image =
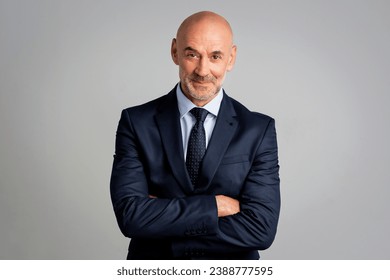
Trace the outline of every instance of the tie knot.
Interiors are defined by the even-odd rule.
[[[202,121],[200,122],[204,122],[204,121],[208,113],[208,111],[202,108],[195,107],[189,111],[195,117],[197,122]]]

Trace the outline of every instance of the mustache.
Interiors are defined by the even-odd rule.
[[[195,73],[194,73],[189,76],[190,80],[197,82],[214,82],[216,81],[215,77],[214,77],[210,75],[205,76],[201,76]]]

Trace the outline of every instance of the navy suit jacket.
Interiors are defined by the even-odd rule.
[[[110,186],[112,203],[120,229],[125,236],[131,238],[127,259],[259,259],[258,250],[267,249],[272,243],[276,233],[280,207],[279,172],[277,143],[274,120],[266,115],[251,112],[238,102],[224,94],[220,109],[210,141],[201,166],[199,188],[193,189],[185,165],[179,114],[175,88],[169,94],[142,105],[123,110],[117,130],[115,152]],[[215,196],[219,193],[240,200],[240,213],[218,219]],[[149,198],[150,194],[158,198]]]

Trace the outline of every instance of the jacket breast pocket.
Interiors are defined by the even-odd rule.
[[[222,165],[231,164],[247,162],[249,161],[249,159],[248,155],[244,154],[242,155],[237,155],[227,156],[222,159],[221,164]]]

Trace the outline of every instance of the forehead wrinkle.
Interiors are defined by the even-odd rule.
[[[177,40],[178,48],[182,50],[184,50],[182,51],[189,50],[196,51],[200,53],[203,52],[207,52],[208,54],[217,53],[215,52],[222,53],[230,53],[230,50],[233,45],[230,45],[225,42],[227,41],[220,38],[214,39],[216,38],[200,38],[192,37],[190,38],[183,38],[182,40],[178,41]]]

